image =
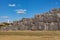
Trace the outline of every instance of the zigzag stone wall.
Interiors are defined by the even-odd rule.
[[[12,25],[8,27],[12,27],[8,29],[11,30],[60,30],[60,9],[52,9],[51,11],[43,14],[37,14],[33,17],[35,18],[23,18],[22,20],[16,21],[13,22],[13,25]]]

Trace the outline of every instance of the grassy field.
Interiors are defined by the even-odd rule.
[[[5,32],[0,32],[0,40],[60,40],[60,31],[6,31],[8,32],[3,31]]]
[[[0,40],[60,40],[60,37],[56,36],[0,36]]]

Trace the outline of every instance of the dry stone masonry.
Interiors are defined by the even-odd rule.
[[[21,20],[17,21],[13,21],[13,25],[9,26],[8,25],[8,30],[60,30],[60,8],[56,9],[52,9],[51,11],[41,14],[37,14],[32,18],[24,18]],[[1,29],[2,29],[2,28],[1,27]]]

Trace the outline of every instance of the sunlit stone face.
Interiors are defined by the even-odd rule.
[[[57,13],[58,17],[60,17],[60,13]]]

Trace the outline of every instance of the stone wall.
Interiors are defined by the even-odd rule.
[[[46,13],[42,14],[37,14],[32,18],[23,18],[22,20],[16,21],[13,22],[13,25],[10,26],[14,28],[12,29],[22,30],[60,30],[60,9],[52,9],[52,10]],[[11,29],[13,28],[9,28]]]

